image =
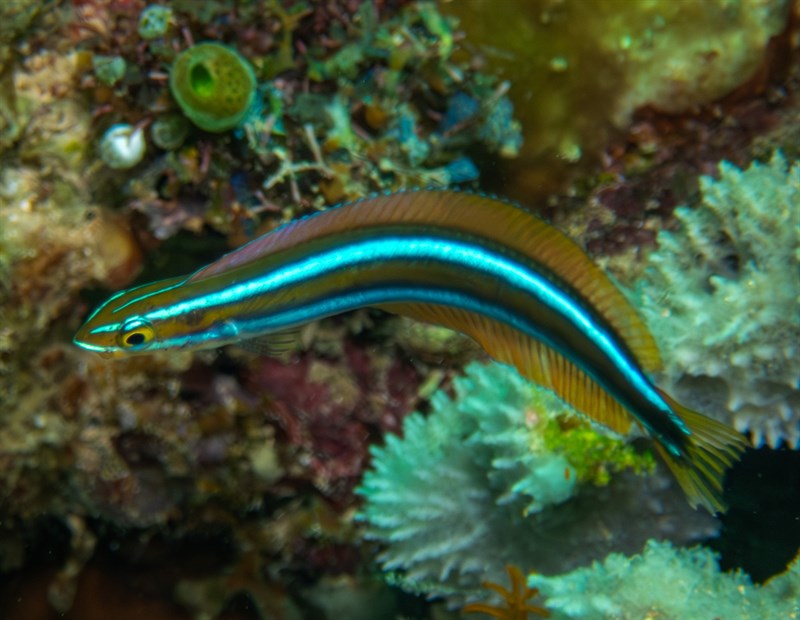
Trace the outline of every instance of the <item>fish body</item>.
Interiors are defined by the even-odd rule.
[[[444,190],[421,190],[372,197],[293,222],[257,239],[188,276],[148,284],[116,294],[93,313],[75,337],[75,343],[88,350],[115,357],[160,350],[214,347],[272,335],[279,349],[282,335],[311,321],[363,307],[375,307],[456,329],[474,337],[496,360],[511,364],[530,379],[551,389],[579,411],[623,434],[635,423],[649,433],[694,505],[701,504],[711,511],[725,510],[721,497],[724,473],[745,447],[741,436],[729,427],[683,407],[655,387],[648,374],[660,368],[659,352],[648,330],[619,290],[573,241],[520,207],[494,198]]]

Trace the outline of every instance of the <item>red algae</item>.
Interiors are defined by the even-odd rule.
[[[267,417],[277,423],[289,444],[302,452],[297,457],[306,464],[304,476],[310,476],[310,480],[324,495],[340,501],[350,498],[367,462],[369,444],[384,432],[398,430],[403,416],[414,409],[418,401],[418,393],[422,377],[412,364],[394,359],[378,352],[347,343],[341,357],[332,361],[305,354],[288,363],[268,358],[259,359],[247,379],[249,389],[264,396],[264,405]]]

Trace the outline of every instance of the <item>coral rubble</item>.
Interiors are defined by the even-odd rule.
[[[789,165],[779,151],[768,164],[754,163],[744,171],[723,161],[718,179],[702,177],[703,203],[696,208],[678,208],[675,214],[681,225],[675,232],[663,231],[658,234],[658,250],[649,256],[646,277],[638,286],[639,303],[664,354],[667,377],[684,399],[721,416],[730,416],[738,429],[751,432],[755,445],[785,443],[797,447],[800,437],[800,283],[800,164]]]
[[[516,156],[521,142],[520,128],[506,93],[508,85],[479,70],[469,59],[455,59],[452,25],[430,2],[342,3],[313,10],[304,3],[258,2],[233,8],[212,4],[197,13],[176,2],[172,7],[149,6],[137,1],[121,5],[88,2],[79,6],[69,34],[90,62],[79,86],[95,102],[96,130],[89,139],[98,140],[107,128],[121,124],[141,128],[151,125],[152,148],[132,175],[105,175],[93,181],[96,192],[118,195],[125,206],[144,214],[150,233],[162,240],[185,228],[195,232],[206,225],[230,237],[233,246],[281,222],[328,205],[374,192],[408,187],[474,182],[480,177],[480,158]],[[177,121],[180,117],[191,119],[191,127]]]

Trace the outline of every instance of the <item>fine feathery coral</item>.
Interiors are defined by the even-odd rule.
[[[377,560],[405,590],[445,596],[453,606],[482,599],[481,581],[501,581],[508,563],[531,566],[544,572],[561,572],[605,556],[611,549],[637,551],[648,538],[669,536],[676,541],[708,535],[706,514],[691,510],[667,477],[630,475],[654,468],[652,454],[641,455],[619,438],[603,434],[569,413],[570,409],[550,393],[527,382],[513,368],[498,363],[472,364],[465,369],[465,375],[454,380],[455,398],[442,391],[432,395],[430,416],[414,413],[404,420],[403,437],[387,436],[385,445],[372,447],[373,462],[358,492],[366,500],[359,516],[365,524],[365,537],[385,545]],[[632,522],[630,512],[640,515]]]
[[[497,364],[471,364],[466,370],[466,376],[455,380],[456,402],[440,391],[432,396],[433,414],[427,418],[416,412],[404,420],[403,438],[387,436],[385,446],[372,448],[373,470],[368,472],[358,492],[367,499],[359,518],[367,522],[367,537],[391,544],[379,558],[386,570],[404,569],[406,582],[440,581],[477,590],[488,558],[496,554],[502,558],[508,545],[502,539],[510,524],[524,512],[535,512],[568,499],[574,491],[577,477],[566,459],[557,453],[532,449],[530,431],[526,428],[524,416],[533,399],[532,386],[510,368]],[[486,575],[496,580],[503,573]],[[500,571],[505,561],[499,561]]]
[[[695,209],[677,208],[676,215],[682,226],[675,232],[661,232],[658,237],[659,249],[651,255],[645,279],[638,286],[638,302],[661,348],[671,392],[683,402],[722,417],[730,417],[738,430],[752,432],[755,445],[787,443],[795,448],[800,442],[800,323],[800,164],[788,165],[781,152],[776,152],[768,164],[754,163],[744,172],[724,161],[720,166],[720,180],[702,176],[703,204]]]

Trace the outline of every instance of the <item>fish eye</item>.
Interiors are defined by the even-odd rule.
[[[151,324],[147,320],[136,317],[127,321],[123,324],[117,337],[118,343],[122,348],[142,348],[146,346],[153,340],[155,333]]]
[[[126,336],[125,340],[126,344],[134,346],[139,345],[144,343],[145,337],[144,333],[140,332],[135,332]]]

